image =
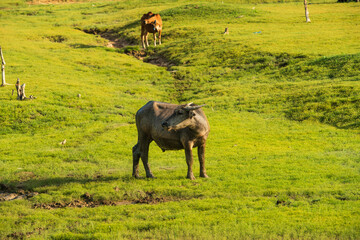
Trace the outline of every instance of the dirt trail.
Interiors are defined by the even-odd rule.
[[[41,5],[58,4],[68,4],[84,2],[88,2],[91,0],[30,0],[26,3],[33,5]]]
[[[118,35],[116,32],[112,31],[111,30],[102,32],[97,29],[84,29],[86,30],[81,30],[85,32],[85,33],[92,34],[100,36],[105,39],[108,40],[107,47],[120,49],[125,48],[125,49],[124,53],[130,56],[132,56],[138,59],[139,60],[155,65],[162,67],[166,67],[168,68],[174,65],[170,63],[170,62],[160,56],[156,55],[149,55],[144,49],[138,50],[130,49],[126,49],[126,47],[131,46],[137,46],[137,45],[133,43],[137,41],[131,40],[127,40]]]
[[[158,196],[153,192],[149,191],[145,192],[145,196],[137,198],[138,199],[128,200],[125,198],[129,197],[125,194],[124,196],[125,200],[116,201],[108,200],[101,200],[97,201],[93,199],[93,196],[88,193],[86,193],[81,196],[81,200],[74,200],[70,202],[58,202],[46,204],[36,204],[32,207],[36,209],[38,208],[51,210],[53,209],[70,207],[75,208],[85,208],[83,207],[93,208],[101,206],[117,206],[121,205],[140,204],[157,204],[165,202],[175,201],[188,200],[186,199],[178,199],[167,197],[162,197]]]
[[[40,193],[34,192],[33,192],[21,189],[12,189],[4,184],[1,183],[0,186],[0,202],[5,201],[9,201],[23,199],[28,199],[33,197],[39,194]]]
[[[87,193],[81,195],[81,199],[75,199],[69,202],[38,203],[33,204],[33,208],[38,209],[48,209],[48,210],[60,208],[82,208],[86,207],[89,208],[93,208],[101,206],[117,206],[121,205],[142,204],[157,204],[165,202],[188,200],[192,198],[183,198],[167,196],[158,196],[155,192],[151,191],[143,192],[140,197],[136,198],[130,197],[125,193],[122,200],[94,200],[94,198],[91,194]],[[9,201],[25,199],[29,199],[39,194],[40,193],[21,189],[13,189],[2,183],[0,183],[0,202],[5,201]]]

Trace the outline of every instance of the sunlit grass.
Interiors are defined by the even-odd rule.
[[[15,84],[17,78],[26,85],[26,94],[38,97],[31,101],[17,101],[10,86],[0,88],[0,183],[15,191],[19,189],[40,193],[30,199],[0,202],[0,238],[69,239],[332,239],[355,239],[360,235],[359,176],[359,51],[357,23],[359,19],[359,4],[310,4],[311,24],[306,24],[302,3],[255,4],[238,1],[95,1],[66,4],[29,5],[21,0],[7,0],[0,3],[0,43],[5,57],[7,83]],[[135,179],[131,177],[132,163],[131,149],[138,139],[133,114],[150,99],[176,103],[193,102],[203,105],[211,126],[206,153],[207,179],[199,178],[199,165],[195,154],[194,165],[195,181],[186,180],[185,152],[163,152],[152,142],[150,149],[150,164],[156,179]],[[150,56],[144,61],[159,58],[172,64],[168,68],[152,65],[125,54],[125,50],[107,48],[107,40],[80,30],[112,31],[134,43],[140,43],[138,20],[147,11],[160,12],[164,22],[163,44],[147,51]],[[68,203],[82,198],[83,193],[90,193],[94,201],[133,201],[145,196],[149,192],[168,201],[155,204],[132,204],[91,208],[60,208],[51,210],[35,208],[36,204]],[[229,27],[229,35],[223,35],[224,28]],[[139,50],[137,45],[127,49]],[[146,175],[141,166],[140,175]],[[66,138],[66,145],[60,144]]]

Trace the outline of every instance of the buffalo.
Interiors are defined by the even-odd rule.
[[[140,178],[138,169],[140,157],[146,172],[146,177],[150,178],[154,177],[149,167],[148,160],[149,145],[153,140],[163,150],[176,150],[185,149],[186,160],[188,168],[187,177],[192,180],[195,179],[192,169],[193,159],[192,148],[198,147],[198,157],[200,164],[200,177],[208,178],[205,168],[205,148],[206,142],[210,129],[209,123],[202,109],[203,105],[197,105],[190,103],[183,105],[179,105],[154,101],[150,101],[138,110],[136,114],[136,125],[138,133],[138,143],[132,148],[133,156],[133,177]]]

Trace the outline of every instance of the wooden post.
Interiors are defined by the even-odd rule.
[[[6,64],[4,59],[1,47],[0,48],[1,62],[2,78],[2,85],[0,86],[4,86],[7,85],[5,79],[5,64]]]
[[[309,13],[307,4],[307,0],[304,0],[304,4],[305,12],[306,21],[307,23],[311,22],[310,18],[309,17]]]

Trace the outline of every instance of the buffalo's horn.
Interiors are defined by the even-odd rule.
[[[206,105],[206,104],[195,106],[189,106],[193,103],[191,103],[187,104],[184,108],[186,110],[195,110],[200,108]]]

